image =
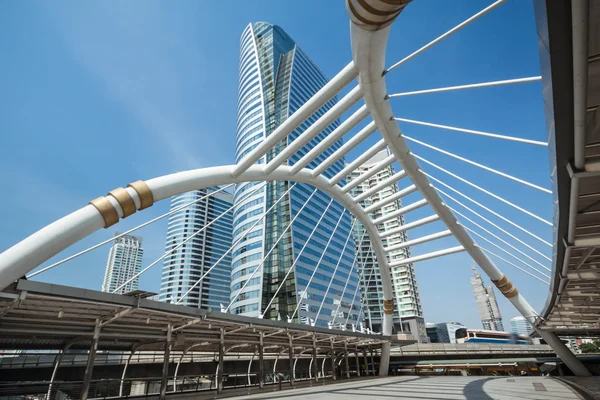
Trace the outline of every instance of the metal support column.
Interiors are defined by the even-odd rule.
[[[159,399],[162,400],[166,399],[166,395],[168,380],[168,372],[169,366],[171,345],[172,333],[172,325],[168,323],[167,329],[167,333],[166,337],[164,354],[163,359],[163,364],[162,368],[160,390],[159,395]]]
[[[337,380],[336,368],[335,359],[336,357],[334,349],[334,342],[333,337],[330,341],[331,357],[332,380]]]
[[[359,350],[357,345],[355,348],[355,359],[357,372],[357,376],[359,377],[361,376],[360,369],[360,363]]]
[[[344,354],[345,368],[345,372],[346,378],[350,378],[350,369],[348,355],[348,351],[347,342],[344,342]]]
[[[100,322],[101,321],[97,320],[92,339],[87,362],[85,371],[84,376],[83,384],[81,390],[81,400],[87,400],[92,376],[96,353],[97,350],[100,331]]]
[[[591,373],[587,369],[575,355],[575,354],[568,349],[556,335],[554,332],[537,329],[538,332],[546,342],[556,353],[565,364],[572,371],[575,376],[591,376]]]
[[[131,361],[132,356],[134,355],[135,351],[136,350],[132,349],[128,358],[124,366],[120,383],[119,390],[119,397],[122,397],[123,395],[124,384],[128,367]]]
[[[216,380],[217,378],[217,393],[221,393],[223,389],[223,379],[224,357],[224,328],[221,328],[220,332],[219,353],[218,368],[217,375]]]
[[[58,369],[63,358],[64,354],[68,349],[71,345],[67,345],[57,356],[55,362],[54,368],[51,377],[48,389],[47,395],[47,399],[50,400],[52,395],[52,389],[53,383],[56,377]]]
[[[289,362],[289,377],[290,375],[289,381],[291,386],[294,386],[295,382],[294,369],[294,357],[293,342],[293,338],[291,334],[288,334],[289,342],[288,356]]]
[[[264,386],[264,349],[263,344],[264,336],[264,332],[261,331],[259,334],[259,387],[261,390]]]
[[[316,341],[316,337],[313,333],[313,353],[312,357],[313,357],[312,361],[313,373],[313,377],[315,382],[318,382],[318,369],[317,352]]]
[[[367,353],[367,349],[365,346],[363,349],[363,354],[365,366],[365,375],[368,376],[370,375],[368,358]]]
[[[371,359],[372,368],[373,376],[375,376],[377,375],[375,367],[374,351],[372,347],[370,345],[369,348]]]

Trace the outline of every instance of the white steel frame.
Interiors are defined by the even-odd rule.
[[[204,188],[249,182],[286,181],[307,183],[327,194],[338,202],[362,224],[370,240],[380,270],[384,302],[394,302],[390,267],[403,265],[459,252],[466,251],[494,282],[508,282],[508,299],[530,323],[535,324],[537,313],[507,279],[470,235],[441,197],[419,165],[399,127],[394,116],[387,93],[385,74],[506,1],[498,0],[493,4],[418,50],[386,70],[385,65],[386,48],[391,25],[376,26],[374,30],[357,24],[355,18],[351,24],[352,61],[260,144],[234,165],[205,168],[166,175],[145,181],[155,202],[183,193]],[[92,205],[88,205],[41,229],[0,255],[0,289],[4,288],[64,249],[105,226],[103,215]],[[400,232],[437,221],[441,220],[448,230],[427,236],[413,239],[411,244],[419,244],[453,235],[458,242],[457,246],[390,262],[386,253],[396,248],[384,248],[382,238]],[[393,155],[380,162],[375,169],[379,170],[397,161],[403,169],[382,183],[354,199],[349,193],[352,186],[369,177],[363,177],[342,187],[339,183],[351,172],[387,146]],[[333,107],[324,114],[266,165],[254,164],[289,134],[356,78],[359,82]],[[288,158],[308,143],[321,131],[361,99],[365,103],[345,121],[326,139],[310,151],[294,166],[288,166]],[[322,173],[342,156],[375,133],[379,132],[382,138],[330,180]],[[376,225],[407,212],[427,205],[433,209],[433,215],[380,234]],[[305,167],[335,141],[370,115],[372,121],[313,170]],[[374,220],[368,214],[387,204],[417,190],[423,198],[394,212]],[[406,177],[412,182],[410,186],[366,208],[359,205],[360,201],[385,189],[388,185]],[[581,368],[585,369],[557,338],[541,334],[574,372],[583,374]],[[388,370],[390,342],[382,344],[379,375],[386,375]],[[391,313],[384,313],[382,334],[388,336],[392,333],[393,317]],[[127,215],[114,197],[106,196],[121,219]],[[127,187],[126,191],[136,205],[140,210],[142,201],[135,189]],[[371,0],[380,7],[402,9],[381,0]],[[540,218],[500,198],[504,202],[536,218]],[[349,7],[357,4],[355,0],[347,0]]]

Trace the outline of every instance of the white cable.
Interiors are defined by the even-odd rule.
[[[357,220],[355,218],[350,228],[349,233],[343,246],[340,251],[340,255],[337,263],[331,276],[331,279],[328,284],[325,294],[315,317],[315,324],[317,323],[318,319],[326,298],[328,294],[342,260],[347,247],[348,242],[353,235],[353,230]],[[351,274],[351,270],[347,273]]]
[[[443,168],[434,163],[427,160],[422,157],[418,156],[417,154],[411,153],[414,157],[457,179],[473,187],[506,204],[544,223],[549,226],[553,226],[552,223],[536,215],[493,193],[485,189]]]
[[[394,117],[396,118],[393,118],[397,121],[432,127],[471,134],[476,135],[483,136],[517,142],[536,145],[544,147],[548,146],[547,142],[538,141],[534,140],[504,135],[497,134],[486,132],[455,127],[451,126],[430,123],[426,122]]]
[[[124,283],[111,292],[115,293],[148,270],[181,247],[193,238],[205,230],[223,217],[237,205],[234,204],[224,212],[207,224],[184,240],[176,246],[163,254],[163,255],[156,260],[145,268],[136,274]],[[253,194],[264,187],[267,183],[264,183],[257,188],[257,189],[253,191]]]
[[[286,232],[291,228],[293,224],[296,220],[301,214],[304,209],[312,198],[317,192],[319,188],[315,188],[311,195],[308,198],[299,210],[296,215],[289,223],[267,253],[263,258],[261,262],[246,281],[240,290],[239,290],[225,310],[224,312],[227,313],[230,308],[252,279],[258,270],[262,268],[264,264],[267,259],[283,238]],[[298,183],[294,183],[293,187]]]
[[[546,284],[547,286],[550,283],[529,272],[521,268],[515,264],[510,261],[509,261],[498,255],[481,246],[479,246],[482,250],[491,255],[501,260],[514,267],[532,277]]]
[[[423,172],[427,177],[436,182],[451,190],[459,195],[475,204],[499,218],[519,229],[524,232],[548,246],[552,248],[552,245],[548,242],[542,239],[529,231],[498,213],[476,201],[468,196],[440,180],[427,173],[423,171]]]
[[[464,208],[494,227],[520,243],[536,253],[546,259],[547,261],[552,262],[552,259],[526,243],[494,223],[464,204],[453,197],[446,193],[442,190],[434,186],[438,191]]]
[[[457,155],[434,146],[428,144],[408,136],[404,135],[403,137],[408,140],[434,150],[451,157],[485,170],[506,178],[530,187],[538,190],[548,194],[552,194],[552,191],[521,179],[486,166],[478,163],[466,158]]]
[[[513,249],[545,269],[549,272],[551,272],[551,270],[533,258],[501,238],[480,225],[456,210],[450,207],[451,210],[463,218],[484,231],[495,238]]]
[[[335,323],[336,316],[341,306],[343,299],[345,293],[351,276],[353,274],[349,273],[347,279],[345,283],[344,288],[340,297],[340,302],[337,307],[333,316],[334,317],[331,323]],[[355,254],[356,252],[351,268],[351,272],[352,270],[356,264],[360,251],[356,251]],[[363,234],[359,243],[361,244],[364,239],[366,233],[366,229],[363,233]],[[360,283],[360,279],[357,283],[358,284]],[[360,250],[360,246],[359,244],[359,248]],[[356,248],[356,243],[355,246]]]
[[[367,298],[368,285],[371,281],[371,279],[375,273],[375,263],[372,262],[371,271],[367,280],[365,284],[366,289],[357,315],[357,323],[359,322],[364,304]],[[371,243],[370,252],[372,259],[375,259],[373,248]],[[349,312],[346,320],[345,325],[347,325],[350,316]],[[363,274],[366,267],[366,261],[363,264]],[[358,292],[355,291],[354,297],[352,301],[353,305],[355,297]],[[357,290],[361,286],[357,285]],[[381,310],[381,303],[380,308]],[[364,321],[364,316],[363,319]]]
[[[282,194],[276,202],[275,202],[245,231],[243,235],[240,235],[238,239],[232,245],[211,268],[192,285],[185,294],[180,297],[176,303],[179,304],[216,266],[224,259],[227,254],[233,250],[233,248],[243,240],[246,234],[256,227],[266,216],[280,201],[284,199],[294,186],[291,186],[286,192]]]
[[[277,295],[286,281],[291,272],[295,270],[296,265],[304,251],[323,219],[327,213],[330,207],[333,203],[334,199],[332,198],[324,211],[322,212],[321,216],[311,232],[303,246],[285,276],[272,298],[268,304],[265,308],[265,314],[269,309],[269,308]],[[261,313],[261,319],[264,314]]]
[[[532,82],[541,80],[541,76],[535,76],[533,77],[521,78],[488,82],[447,87],[415,91],[392,94],[388,95],[389,98],[401,97],[422,94],[434,93],[451,91],[467,89],[488,87],[506,85],[511,84]]]
[[[534,270],[546,278],[550,279],[550,277],[529,264],[525,262],[521,259],[498,245],[472,229],[465,227],[468,231],[487,242],[508,255],[517,260],[523,264]]]
[[[505,2],[507,0],[499,0],[461,23],[427,44],[411,54],[390,67],[386,72],[391,71],[405,62],[436,44],[457,31],[468,25],[479,18],[495,8]]]
[[[201,201],[234,185],[235,184],[229,184],[196,200],[176,208],[162,215],[135,227],[129,230],[97,244],[44,268],[40,270],[27,275],[26,278],[29,279],[39,274],[55,267],[80,256],[86,253],[118,239],[135,231],[153,223],[165,217],[175,213],[196,203]]]
[[[318,261],[304,290],[305,293],[308,294],[308,289],[325,255],[325,251],[323,251]],[[324,250],[328,248],[336,233],[340,223],[347,210],[343,210],[337,222],[327,243],[324,247]],[[290,318],[292,321],[295,316],[302,302],[302,298],[301,297],[297,304],[296,308]]]

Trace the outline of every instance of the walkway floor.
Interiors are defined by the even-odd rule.
[[[482,400],[511,400],[515,399],[524,400],[566,400],[583,398],[565,384],[555,379],[543,377],[468,377],[452,376],[430,377],[405,376],[401,377],[391,377],[361,381],[349,381],[337,384],[322,386],[316,386],[298,389],[249,395],[236,398],[253,399],[282,399],[341,400],[362,399],[375,396],[379,399],[405,399]]]

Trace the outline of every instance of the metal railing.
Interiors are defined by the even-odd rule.
[[[457,344],[432,343],[428,344],[414,344],[406,346],[391,348],[391,356],[411,356],[434,355],[461,355],[478,354],[482,355],[521,354],[525,354],[529,355],[536,354],[555,354],[555,352],[549,345],[530,345],[508,344]]]
[[[4,353],[0,360],[0,369],[36,368],[53,367],[59,354],[59,353],[15,353]],[[117,365],[121,365],[126,363],[130,356],[130,352],[102,353],[98,352],[95,359],[95,366]],[[214,353],[198,352],[188,352],[182,359],[181,358],[181,352],[172,352],[170,356],[170,362],[173,363],[179,362],[180,358],[182,363],[207,362],[214,360]],[[164,351],[140,351],[131,356],[130,364],[140,364],[163,363],[164,357]],[[88,356],[87,351],[83,351],[76,353],[68,352],[63,355],[60,364],[61,367],[77,366],[85,367],[87,362]],[[227,359],[251,360],[252,355],[238,355],[231,353]]]
[[[29,396],[28,398],[40,400],[65,400],[76,399],[80,397],[83,381],[55,381],[50,389],[50,381],[21,381],[0,383],[0,400],[10,399],[16,396]],[[160,393],[161,377],[119,378],[91,380],[88,396],[89,399],[131,398],[136,397],[154,396]],[[167,393],[203,392],[217,389],[217,375],[213,374],[178,376],[176,380],[172,377],[168,377]],[[233,389],[259,386],[259,373],[223,374],[223,389]],[[268,372],[264,374],[264,386],[279,385],[279,389],[283,388],[282,384],[290,382],[289,372]],[[294,382],[305,382],[313,379],[310,370],[296,370]],[[324,377],[320,370],[318,376],[320,382],[333,379],[329,369]],[[337,379],[347,379],[344,373],[337,373]],[[351,377],[357,376],[356,371],[351,371]]]

